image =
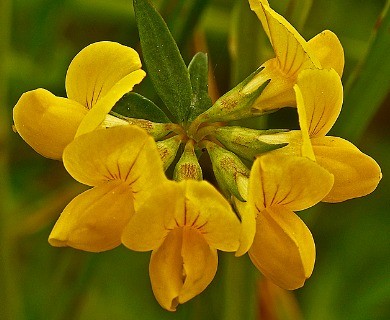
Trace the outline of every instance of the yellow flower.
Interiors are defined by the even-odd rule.
[[[236,251],[239,244],[240,223],[226,199],[211,185],[207,181],[184,180],[180,182],[168,182],[156,189],[153,195],[133,216],[123,233],[122,240],[123,244],[132,250],[141,251],[153,250],[149,267],[150,277],[154,294],[161,306],[170,311],[175,311],[177,305],[186,302],[204,290],[213,279],[217,269],[218,258],[217,249],[225,251]]]
[[[211,108],[202,113],[191,125],[190,129],[198,128],[201,123],[207,122],[230,121],[265,114],[283,107],[296,107],[296,101],[293,87],[296,82],[298,74],[303,70],[310,69],[332,68],[336,70],[341,78],[344,66],[344,53],[341,43],[333,32],[325,30],[307,42],[284,17],[272,10],[266,0],[249,0],[251,9],[256,13],[270,41],[276,56],[265,62],[254,72],[238,85],[218,99]]]
[[[143,130],[133,126],[122,126],[106,129],[101,129],[79,136],[65,148],[63,156],[64,166],[74,179],[82,183],[93,187],[73,199],[64,210],[55,225],[49,237],[49,243],[54,246],[68,246],[87,251],[97,252],[111,249],[121,244],[121,233],[136,209],[146,198],[155,186],[166,181],[158,151],[152,138],[146,134]]]
[[[105,41],[92,44],[80,51],[72,61],[67,71],[65,85],[68,98],[57,97],[45,89],[38,89],[24,93],[19,100],[13,110],[14,123],[17,131],[21,136],[35,151],[48,158],[61,159],[64,148],[73,140],[79,127],[79,134],[85,133],[98,127],[106,115],[120,98],[126,93],[132,90],[133,86],[141,82],[145,75],[137,52],[131,48],[112,42]]]
[[[350,142],[341,138],[326,135],[332,127],[340,113],[343,99],[342,85],[338,74],[333,70],[304,70],[298,77],[297,84],[294,88],[296,92],[299,118],[301,131],[292,131],[275,135],[271,137],[274,141],[283,142],[288,142],[289,146],[273,151],[274,153],[299,154],[303,138],[303,146],[306,150],[313,149],[311,158],[316,160],[319,164],[333,174],[335,179],[334,185],[331,192],[322,200],[328,202],[339,202],[358,197],[362,197],[374,191],[382,176],[380,167],[375,160],[362,152]]]
[[[251,9],[256,13],[270,41],[275,53],[276,57],[265,62],[261,67],[265,68],[255,76],[242,90],[242,94],[248,94],[254,91],[262,85],[265,81],[271,80],[251,107],[262,112],[287,106],[296,106],[293,88],[299,72],[305,69],[322,68],[332,68],[336,70],[341,77],[344,65],[344,54],[343,49],[336,35],[328,30],[322,32],[307,42],[284,17],[280,15],[270,8],[267,0],[249,0]]]
[[[327,171],[313,161],[305,157],[279,155],[270,153],[256,159],[252,168],[249,180],[248,193],[248,201],[245,206],[242,202],[240,211],[243,222],[243,232],[241,236],[241,245],[236,255],[244,254],[249,248],[249,256],[256,267],[268,278],[282,288],[291,290],[301,287],[312,272],[315,260],[315,246],[311,233],[304,223],[294,212],[308,208],[319,202],[331,190],[333,183],[333,176]]]

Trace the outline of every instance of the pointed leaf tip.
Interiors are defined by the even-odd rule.
[[[164,20],[148,0],[133,0],[134,9],[136,18],[143,55],[149,75],[158,94],[174,117],[181,123],[186,121],[191,102],[191,97],[192,91],[189,73],[177,46]]]

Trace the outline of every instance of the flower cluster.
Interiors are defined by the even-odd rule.
[[[161,76],[154,74],[151,61],[150,75],[171,115],[167,115],[151,101],[130,91],[145,77],[138,54],[131,48],[112,42],[97,42],[83,49],[70,63],[65,82],[68,98],[57,97],[43,88],[24,93],[13,110],[15,129],[32,148],[45,157],[62,160],[66,169],[75,180],[92,188],[73,199],[62,212],[49,237],[49,243],[54,246],[67,246],[95,253],[112,249],[122,244],[135,251],[152,251],[149,269],[153,292],[161,306],[172,311],[204,290],[214,278],[218,262],[217,250],[233,252],[238,256],[248,253],[254,265],[268,278],[284,289],[300,288],[313,271],[315,256],[314,240],[308,228],[295,212],[311,207],[321,201],[338,202],[367,195],[375,189],[381,178],[380,166],[348,141],[327,135],[340,113],[343,97],[341,79],[344,62],[343,49],[335,34],[327,30],[307,41],[281,16],[272,9],[266,0],[249,0],[250,7],[257,15],[274,49],[275,57],[265,62],[245,80],[212,104],[207,94],[207,82],[199,83],[191,74],[204,67],[203,55],[196,55],[188,68],[189,96],[179,100],[188,102],[180,111],[169,106],[170,93],[176,99],[175,92],[162,91]],[[258,116],[284,107],[297,107],[300,130],[258,130],[229,125],[229,121]],[[217,183],[216,187],[204,180],[198,158],[207,151]],[[134,4],[139,20],[151,10],[147,1],[136,0]],[[174,170],[170,180],[164,172],[170,167]],[[144,53],[147,60],[147,46]]]

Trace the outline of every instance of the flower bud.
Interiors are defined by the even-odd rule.
[[[288,131],[286,130],[258,130],[235,126],[227,126],[225,127],[221,127],[215,130],[214,134],[217,139],[228,149],[238,155],[248,160],[253,161],[257,155],[283,147],[289,143],[272,144],[261,141],[261,136],[267,136],[278,133]]]
[[[162,158],[164,170],[167,170],[175,158],[179,147],[181,143],[181,137],[177,135],[174,136],[165,140],[160,141],[156,142],[157,147],[160,154],[161,160]]]
[[[193,144],[194,144],[193,140],[189,140],[186,145],[183,153],[181,157],[175,167],[173,176],[174,180],[178,181],[190,179],[197,180],[203,180],[202,171],[196,155],[194,151]]]
[[[235,154],[223,148],[212,142],[208,142],[206,145],[207,150],[210,156],[213,168],[214,173],[218,183],[222,191],[229,197],[233,195],[241,201],[245,201],[244,196],[246,199],[246,194],[241,194],[240,190],[241,191],[246,190],[245,185],[239,188],[239,184],[241,186],[242,182],[247,180],[241,178],[248,178],[250,171]]]
[[[244,93],[243,89],[256,75],[262,71],[262,68],[259,68],[243,81],[235,87],[218,99],[212,107],[198,117],[203,122],[210,122],[231,121],[250,117],[255,115],[258,116],[263,114],[261,111],[252,109],[252,105],[269,83],[269,80],[265,79],[256,89],[249,93]],[[252,112],[255,111],[255,114]]]
[[[156,140],[160,140],[167,135],[172,131],[172,127],[170,123],[156,123],[149,120],[142,119],[130,118],[114,113],[111,115],[107,115],[102,125],[106,127],[110,127],[114,126],[130,124],[131,125],[135,125],[145,130],[149,134]]]

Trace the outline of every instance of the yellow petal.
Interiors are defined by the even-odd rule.
[[[257,158],[252,167],[249,184],[249,196],[248,201],[254,203],[258,212],[275,205],[283,205],[291,210],[302,210],[314,205],[323,199],[331,189],[333,184],[333,177],[329,172],[313,161],[303,157],[276,155],[271,153]]]
[[[154,193],[153,189],[161,185],[167,181],[166,175],[165,175],[161,158],[154,139],[148,135],[143,146],[139,152],[132,167],[127,167],[128,172],[130,172],[127,180],[131,185],[134,192],[134,203],[136,211],[150,193]],[[135,127],[134,125],[129,127]]]
[[[291,130],[286,132],[282,132],[270,135],[262,135],[258,137],[258,140],[265,143],[274,144],[279,144],[288,143],[288,145],[284,147],[271,151],[272,154],[287,155],[301,156],[302,154],[301,150],[302,142],[302,135],[301,130]]]
[[[64,98],[57,97],[45,89],[37,89],[23,94],[17,103],[13,110],[13,116],[16,129],[23,139],[37,152],[46,157],[54,159],[61,159],[64,148],[73,140],[78,127],[87,112],[85,108],[77,102]]]
[[[264,0],[249,0],[251,8],[258,16],[269,39],[275,52],[276,58],[269,60],[262,65],[264,69],[260,72],[243,88],[242,93],[247,94],[251,93],[259,87],[266,81],[271,80],[254,103],[252,108],[265,112],[288,106],[292,107],[296,105],[293,87],[300,71],[309,68],[320,68],[321,66],[315,55],[311,52],[307,43],[304,39],[289,23],[286,19],[270,8],[268,2]]]
[[[309,46],[304,39],[291,25],[284,17],[280,15],[270,8],[268,2],[263,0],[249,0],[251,8],[257,14],[270,41],[274,50],[279,63],[279,68],[285,73],[287,77],[292,76],[296,76],[300,70],[313,67],[320,68],[321,66],[319,62],[310,50]]]
[[[185,210],[185,189],[179,183],[168,181],[156,187],[148,198],[139,208],[133,216],[124,230],[122,236],[122,243],[130,249],[137,251],[146,251],[153,250],[159,247],[169,232],[178,226],[174,217]]]
[[[76,136],[84,134],[94,130],[105,120],[106,116],[111,110],[119,99],[125,94],[129,92],[133,89],[134,85],[139,84],[146,75],[146,73],[142,70],[136,70],[118,81],[115,85],[113,85],[110,89],[93,107],[88,113],[81,123],[77,131]]]
[[[175,311],[178,304],[186,302],[204,290],[212,280],[217,270],[217,253],[215,249],[211,249],[198,231],[188,227],[174,229],[170,232],[161,246],[157,250],[152,253],[149,269],[153,292],[157,300],[162,307],[170,311]]]
[[[65,167],[74,179],[84,184],[94,186],[104,181],[113,180],[121,180],[132,186],[134,193],[134,201],[139,203],[138,198],[143,198],[148,194],[150,189],[162,182],[166,180],[162,167],[162,163],[153,139],[149,136],[141,129],[134,126],[120,126],[107,129],[101,129],[81,136],[77,138],[65,149],[63,159]]]
[[[241,222],[240,244],[235,254],[237,257],[242,255],[246,253],[252,245],[253,241],[256,231],[256,218],[257,212],[253,202],[242,202],[235,198],[234,199],[235,206],[239,213],[240,214]]]
[[[179,182],[167,182],[157,187],[151,188],[152,192],[150,195],[136,211],[137,212],[131,220],[126,228],[122,238],[123,244],[134,250],[143,251],[150,250],[158,247],[167,232],[174,228],[187,226],[196,229],[203,234],[206,241],[211,247],[225,251],[233,251],[237,250],[239,244],[240,228],[239,220],[232,210],[229,203],[212,185],[205,181],[186,180]]]
[[[199,294],[208,286],[214,277],[217,270],[218,258],[216,249],[210,247],[208,243],[202,234],[196,230],[190,227],[185,227],[183,230],[183,244],[182,248],[183,266],[184,283],[178,298],[178,302],[182,304]]]
[[[170,311],[175,311],[178,304],[178,297],[184,281],[183,270],[183,259],[181,254],[183,238],[183,228],[176,228],[169,233],[162,244],[157,250],[152,252],[149,268],[149,273],[151,281],[153,292],[157,300],[162,307]]]
[[[315,245],[310,231],[299,217],[292,211],[282,206],[274,206],[261,211],[257,218],[257,230],[252,247],[249,251],[249,256],[254,264],[265,276],[284,289],[292,290],[303,286],[304,282],[311,274],[314,268],[315,256]]]
[[[351,143],[340,138],[328,136],[314,139],[312,139],[313,147],[316,157],[318,163],[334,175],[334,186],[327,196],[322,200],[328,202],[340,202],[350,199],[364,196],[374,191],[378,184],[382,176],[380,167],[374,159],[363,153]]]
[[[323,136],[327,134],[335,122],[341,110],[343,98],[343,87],[339,75],[332,69],[324,69],[322,70],[305,70],[300,73],[298,77],[297,84],[302,94],[305,109],[307,118],[306,120],[310,137],[314,137]]]
[[[307,113],[304,100],[300,88],[296,85],[294,85],[294,89],[296,96],[298,116],[299,116],[299,121],[301,136],[301,156],[306,157],[311,160],[315,162],[315,157],[311,143],[310,139],[309,132]]]
[[[132,72],[141,68],[141,62],[138,53],[133,49],[114,42],[103,41],[91,44],[79,52],[72,61],[68,69],[66,77],[66,89],[68,98],[77,101],[90,109],[95,105],[97,101],[105,96],[117,82]]]
[[[332,32],[328,30],[325,30],[314,37],[308,41],[309,49],[314,53],[316,57],[320,62],[321,66],[325,69],[329,69],[333,68],[339,75],[341,77],[343,73],[344,65],[344,51],[342,46],[337,36]]]
[[[255,76],[242,90],[242,94],[249,94],[260,87],[265,82],[269,80],[270,81],[261,93],[252,106],[252,108],[265,112],[271,110],[288,106],[292,107],[296,105],[293,87],[296,81],[296,75],[292,76],[287,76],[279,67],[279,62],[275,57],[265,62],[262,66],[264,69]]]
[[[49,237],[49,244],[59,247],[68,246],[85,251],[98,252],[112,249],[121,244],[121,234],[124,228],[134,211],[131,188],[127,185],[119,181],[110,181],[82,193],[71,201],[64,210],[55,225]]]
[[[204,236],[207,242],[212,247],[224,251],[235,251],[238,249],[241,226],[237,217],[233,211],[229,203],[210,183],[203,181],[187,180],[179,183],[185,184],[186,210],[180,215],[175,216],[177,220],[187,226],[191,226],[199,230]]]

